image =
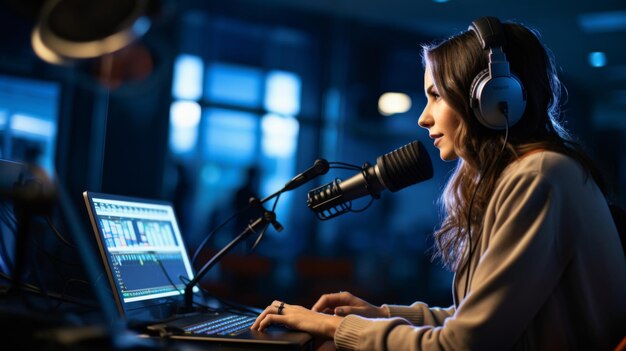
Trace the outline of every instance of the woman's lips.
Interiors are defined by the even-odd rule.
[[[430,136],[433,140],[434,138],[434,146],[436,146],[437,147],[441,140],[443,136],[442,134],[435,134]]]

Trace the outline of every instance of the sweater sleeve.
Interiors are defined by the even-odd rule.
[[[339,349],[370,350],[409,350],[510,349],[548,297],[567,263],[555,234],[564,218],[562,189],[555,189],[554,185],[535,172],[522,172],[500,184],[492,200],[496,202],[491,208],[496,209],[484,231],[482,240],[488,240],[488,248],[484,250],[474,270],[469,293],[461,302],[452,316],[444,320],[441,326],[430,325],[412,326],[403,318],[373,320],[349,315],[340,325],[335,335],[335,343]],[[425,312],[424,306],[417,306],[417,311]],[[419,322],[419,317],[409,317],[415,322]]]
[[[405,319],[415,326],[427,325],[434,326],[441,326],[445,319],[453,315],[455,310],[454,305],[447,308],[431,307],[422,302],[416,302],[409,306],[393,305],[386,305],[390,313],[389,317],[400,317]]]

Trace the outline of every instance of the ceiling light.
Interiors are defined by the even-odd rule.
[[[383,115],[388,116],[394,114],[407,112],[411,107],[411,99],[407,94],[394,92],[389,92],[381,95],[378,102],[378,106],[379,112]]]

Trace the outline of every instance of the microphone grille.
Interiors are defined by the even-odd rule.
[[[377,164],[383,181],[388,190],[393,192],[425,180],[432,178],[433,174],[432,162],[422,143],[418,141],[414,141],[408,144],[377,158]]]

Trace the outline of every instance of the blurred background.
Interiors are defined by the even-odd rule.
[[[265,197],[280,189],[290,178],[310,167],[317,158],[361,165],[414,140],[422,140],[433,160],[434,178],[396,193],[385,193],[363,213],[352,213],[322,222],[306,207],[307,191],[336,179],[351,177],[355,172],[331,169],[329,173],[281,197],[275,211],[284,231],[270,230],[253,253],[248,242],[233,251],[201,281],[203,286],[217,296],[259,307],[278,299],[311,306],[321,293],[348,290],[375,304],[424,301],[445,306],[451,304],[451,274],[431,260],[432,232],[441,217],[436,200],[454,164],[442,162],[424,130],[416,122],[425,104],[420,45],[464,31],[474,19],[487,15],[518,21],[537,29],[556,57],[568,96],[563,110],[569,128],[577,134],[613,186],[613,201],[626,205],[626,8],[623,0],[590,1],[414,0],[367,0],[91,1],[95,8],[75,0],[62,0],[63,9],[56,11],[59,1],[3,0],[0,11],[0,159],[39,164],[53,180],[64,185],[82,221],[83,235],[94,241],[81,195],[84,190],[173,201],[190,254],[214,228],[245,206],[250,196]],[[90,293],[75,248],[64,244],[48,230],[34,239],[38,254],[25,280],[36,283],[38,269],[52,291],[62,291],[63,296],[89,299]],[[212,237],[196,264],[196,269],[244,228],[249,218],[236,218]],[[10,205],[2,204],[2,277],[9,276],[12,246]],[[132,28],[104,51],[81,44],[112,34],[111,29]],[[60,232],[72,240],[66,218],[56,209],[53,218]],[[37,45],[43,37],[57,51]],[[126,15],[141,10],[129,25]],[[359,199],[354,208],[368,205]],[[49,37],[51,31],[62,39]]]

